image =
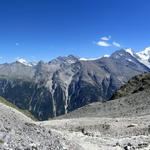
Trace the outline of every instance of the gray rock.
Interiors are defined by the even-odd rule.
[[[121,50],[116,52],[108,58],[104,57],[100,59],[91,61],[82,61],[75,57],[71,55],[67,57],[59,57],[47,63],[41,61],[36,65],[27,66],[18,62],[16,62],[9,64],[0,64],[0,95],[19,107],[19,108],[29,110],[34,116],[40,120],[46,120],[53,117],[62,115],[93,102],[100,101],[105,101],[109,100],[114,92],[121,86],[125,83],[132,77],[138,74],[145,72],[149,72],[150,69],[145,66],[124,50]],[[132,61],[127,60],[132,58]]]

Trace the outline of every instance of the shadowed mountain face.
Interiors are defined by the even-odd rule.
[[[69,112],[92,102],[100,101],[109,100],[114,92],[131,78],[135,75],[150,71],[150,69],[141,63],[134,57],[124,50],[121,50],[116,52],[111,56],[107,58],[103,56],[101,59],[90,61],[83,61],[71,55],[67,57],[60,57],[47,63],[41,61],[36,65],[26,65],[19,62],[15,62],[10,64],[4,64],[0,65],[0,95],[4,97],[9,101],[21,108],[29,110],[35,116],[40,120],[45,120],[49,118],[61,115]]]

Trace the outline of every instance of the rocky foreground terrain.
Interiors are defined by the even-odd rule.
[[[5,150],[71,150],[124,150],[133,149],[150,150],[150,115],[129,116],[119,117],[111,117],[111,115],[104,117],[96,117],[98,116],[93,117],[89,116],[77,118],[67,119],[59,119],[41,122],[35,122],[25,116],[16,110],[2,104],[0,104],[0,149]]]
[[[149,78],[150,74],[143,74],[145,75],[138,76],[129,81],[127,85],[121,88],[118,92],[124,91],[125,87],[127,90],[129,86],[131,88],[135,91],[130,94],[122,94],[125,96],[117,99],[105,102],[97,102],[78,109],[68,114],[59,117],[52,120],[40,122],[36,122],[30,119],[18,111],[3,104],[0,104],[0,148],[3,150],[8,150],[12,149],[21,150],[28,150],[32,149],[39,150],[50,150],[48,149],[65,150],[150,150],[150,99],[149,95],[150,91],[149,86],[148,87],[149,82],[142,82]],[[138,90],[137,89],[135,93],[136,86],[130,86],[137,81],[143,88],[143,90]],[[117,95],[117,91],[114,96]]]
[[[75,150],[73,149],[78,149],[80,150],[80,146],[77,144],[72,143],[66,139],[59,133],[53,130],[53,128],[46,128],[43,126],[39,126],[38,124],[15,109],[0,103],[0,149],[3,150],[61,150],[70,149]]]

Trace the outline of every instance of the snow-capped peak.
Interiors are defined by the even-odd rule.
[[[126,51],[126,52],[133,56],[134,56],[133,50],[130,48],[128,48],[124,50]]]
[[[135,54],[139,57],[137,59],[142,63],[148,67],[150,68],[150,61],[149,63],[150,55],[150,47],[145,48],[143,51],[140,52],[138,52]]]
[[[27,66],[31,66],[33,65],[26,60],[22,58],[19,58],[18,60],[17,58],[17,62],[21,63]]]
[[[150,47],[145,48],[143,51],[137,53],[137,54],[140,58],[144,60],[148,60],[150,57]]]
[[[107,58],[111,56],[109,55],[105,54],[107,55],[102,56],[104,57],[108,57]]]
[[[148,48],[145,48],[145,51],[144,49],[145,53],[150,53],[150,47],[146,47]]]

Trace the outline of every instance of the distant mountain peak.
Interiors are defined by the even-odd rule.
[[[26,66],[30,66],[30,67],[38,64],[35,62],[29,62],[25,59],[23,58],[19,58],[19,60],[18,58],[16,62],[18,62]]]
[[[107,54],[106,54],[102,57],[106,57],[107,58],[111,56]]]
[[[0,95],[4,96],[10,101],[22,109],[26,109],[30,111],[40,120],[45,120],[49,118],[64,114],[71,111],[83,106],[92,102],[99,101],[108,100],[112,95],[114,91],[118,89],[121,85],[125,83],[132,77],[138,74],[150,71],[150,69],[138,61],[136,55],[134,57],[128,53],[124,49],[114,52],[110,57],[107,54],[100,58],[90,59],[86,59],[87,61],[80,61],[81,59],[72,55],[61,57],[56,58],[49,62],[39,61],[37,65],[32,68],[33,64],[24,59],[20,58],[15,62],[8,64],[0,64],[0,71]],[[19,93],[18,97],[15,96]]]
[[[131,57],[135,56],[134,55],[133,51],[130,49],[121,49],[117,51],[116,51],[113,53],[112,54],[110,57],[116,59],[124,60],[125,59]]]
[[[73,55],[69,55],[67,56],[60,56],[55,59],[52,60],[48,63],[63,63],[61,62],[66,63],[70,64],[75,63],[79,60],[78,57],[77,57]]]
[[[150,47],[148,47],[143,50],[147,53],[150,53]]]
[[[148,67],[150,68],[150,47],[145,48],[143,51],[142,51],[135,54],[139,57],[137,59],[142,63]]]
[[[137,53],[137,54],[141,59],[148,60],[150,57],[150,47],[145,48],[143,51]]]
[[[125,51],[131,55],[134,56],[134,52],[133,52],[132,48],[126,48]]]
[[[125,60],[132,62],[135,62],[136,59],[138,61],[147,67],[150,68],[150,47],[148,47],[146,48],[142,51],[136,53],[132,48],[124,48],[117,51],[116,51],[109,56],[110,55],[105,55],[100,57],[94,58],[88,58],[80,57],[82,58],[72,55],[64,56],[60,56],[48,62],[48,63],[59,64],[67,64],[69,65],[75,63],[79,61],[93,61],[103,58],[110,58],[108,57],[119,60],[120,58],[120,61]],[[38,64],[37,62],[30,62],[23,58],[19,58],[16,62],[18,62],[26,66],[30,66],[28,67],[34,66]]]

